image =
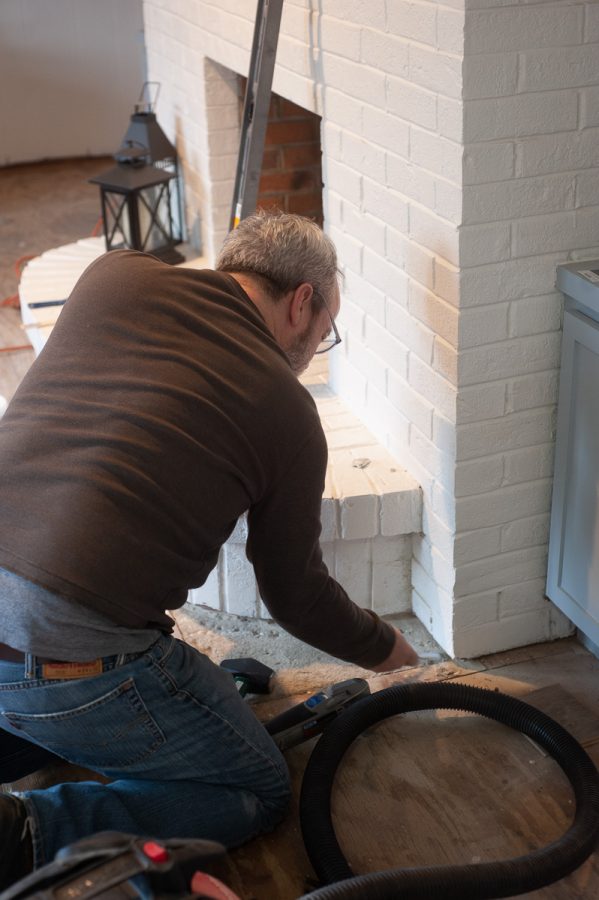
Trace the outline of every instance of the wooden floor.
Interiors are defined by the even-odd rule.
[[[564,831],[572,817],[573,803],[569,785],[557,765],[526,738],[495,723],[463,714],[426,712],[392,718],[356,742],[347,754],[334,790],[334,815],[340,842],[356,874],[394,867],[471,863],[513,857],[549,843]],[[599,662],[573,638],[496,655],[462,665],[450,662],[371,679],[372,691],[413,679],[449,681],[481,686],[523,698],[555,718],[579,740],[599,766]],[[4,199],[0,269],[1,296],[16,291],[16,281],[9,272],[17,256],[38,252],[87,235],[95,222],[95,198],[83,184],[98,161],[74,164],[44,164],[29,188],[22,167],[0,171],[0,191]],[[314,884],[314,875],[303,848],[296,808],[302,774],[312,745],[307,744],[286,753],[294,784],[294,802],[287,820],[272,834],[230,853],[226,871],[228,883],[245,900],[294,900]],[[599,862],[596,854],[567,879],[528,895],[535,900],[590,900],[599,896]],[[0,353],[0,394],[10,397],[32,359],[29,353]],[[0,347],[23,343],[18,310],[0,309]],[[254,706],[260,718],[268,718],[305,697],[299,695],[260,702]],[[47,196],[46,215],[41,222],[36,197]],[[42,786],[44,777],[33,778],[17,787]],[[85,203],[79,197],[77,187],[85,192]],[[50,211],[57,216],[54,230]],[[51,775],[65,779],[64,771]],[[34,234],[37,220],[41,234]]]
[[[0,395],[9,400],[34,358],[32,350],[20,349],[29,343],[21,327],[20,311],[2,303],[16,294],[18,286],[18,270],[29,257],[90,235],[98,220],[100,212],[99,188],[88,183],[89,178],[109,167],[112,158],[103,157],[68,160],[59,160],[0,168],[0,195],[2,199],[0,211]]]
[[[338,840],[355,875],[388,869],[489,862],[517,857],[555,841],[569,827],[575,810],[569,782],[551,757],[519,732],[482,717],[450,711],[424,711],[395,716],[378,725],[353,743],[339,768],[334,786],[332,811]],[[375,675],[369,680],[372,692],[400,683],[437,681],[479,686],[525,700],[564,726],[584,748],[595,764],[599,767],[599,661],[573,638],[498,654],[467,663],[446,662],[389,675]],[[303,846],[298,813],[299,792],[306,763],[317,739],[287,751],[286,756],[292,777],[293,799],[288,817],[274,832],[233,851],[216,873],[243,900],[294,900],[319,886]],[[533,900],[586,900],[599,897],[599,857],[596,853],[569,877],[523,896]],[[31,790],[59,782],[87,780],[91,773],[60,763],[3,788],[7,790]],[[276,699],[260,698],[252,706],[263,722],[309,695],[299,694]]]
[[[558,838],[569,826],[573,813],[573,796],[568,781],[552,758],[522,734],[492,721],[464,713],[430,711],[397,716],[376,727],[350,747],[338,773],[333,793],[333,813],[338,839],[356,875],[389,868],[472,863],[506,859],[525,854]],[[527,701],[561,723],[581,743],[595,764],[599,766],[599,662],[573,638],[483,658],[462,666],[451,662],[388,676],[375,676],[370,680],[372,692],[392,684],[418,680],[450,681],[498,690]],[[293,779],[295,800],[289,817],[277,831],[229,854],[227,882],[245,900],[293,900],[315,885],[314,874],[303,849],[298,817],[298,799],[303,771],[314,741],[286,752]],[[599,897],[599,859],[596,853],[570,877],[526,895],[531,900],[572,900]],[[255,705],[261,718],[269,718],[293,701],[289,698]]]

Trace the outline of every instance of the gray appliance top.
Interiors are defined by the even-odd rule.
[[[599,259],[582,261],[558,266],[557,271],[556,286],[569,298],[573,301],[574,308],[580,309],[599,322]]]

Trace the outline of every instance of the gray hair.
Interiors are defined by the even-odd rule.
[[[260,278],[269,296],[274,300],[280,299],[284,294],[303,283],[311,284],[315,293],[326,301],[330,299],[338,274],[336,249],[332,241],[316,223],[303,216],[275,211],[259,210],[254,214],[245,218],[226,237],[216,263],[216,269],[220,271],[246,273]]]

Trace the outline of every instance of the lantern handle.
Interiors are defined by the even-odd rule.
[[[153,81],[145,81],[143,84],[136,107],[136,112],[146,111],[147,112],[153,112],[157,103],[160,91],[161,83]],[[151,85],[156,86],[156,91],[153,102],[149,99],[146,103],[144,99],[146,93],[146,89]],[[149,89],[147,92],[149,98]],[[147,107],[144,110],[143,107]]]

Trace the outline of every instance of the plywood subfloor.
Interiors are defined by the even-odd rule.
[[[355,873],[365,873],[387,868],[471,863],[515,857],[552,842],[568,827],[574,810],[571,788],[557,764],[526,737],[499,724],[466,713],[427,711],[396,717],[375,727],[351,746],[338,773],[333,794],[333,813],[339,841]],[[599,765],[599,662],[572,639],[497,655],[462,666],[452,663],[371,679],[372,689],[412,680],[446,680],[499,690],[528,701],[563,724],[583,745],[595,763]],[[244,900],[293,900],[315,884],[313,871],[303,849],[298,818],[299,789],[310,746],[305,744],[286,753],[294,780],[294,804],[288,820],[275,832],[231,853],[227,873],[229,883]],[[599,897],[599,861],[596,854],[568,878],[526,895],[531,900],[572,900]],[[277,713],[288,701],[277,700],[257,707],[262,718]]]

